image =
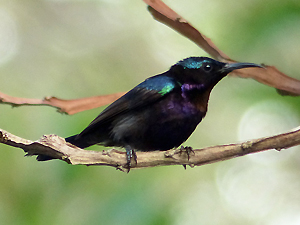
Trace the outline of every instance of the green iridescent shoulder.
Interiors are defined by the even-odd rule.
[[[156,75],[158,76],[151,77],[147,79],[136,87],[139,88],[144,88],[148,90],[154,90],[161,94],[162,95],[164,95],[171,92],[175,87],[179,87],[180,85],[176,80],[171,77],[163,75]]]

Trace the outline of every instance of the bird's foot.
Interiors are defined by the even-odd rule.
[[[180,150],[179,148],[179,152],[180,156],[184,151],[187,155],[188,159],[188,162],[190,158],[190,154],[193,153],[195,156],[195,153],[193,149],[191,149],[193,148],[189,146],[183,147],[185,146],[181,146]]]
[[[131,158],[132,160],[132,157],[137,165],[137,157],[135,151],[130,147],[125,147],[126,151],[127,158],[127,162],[125,167],[128,169],[127,173],[129,173],[131,166]]]

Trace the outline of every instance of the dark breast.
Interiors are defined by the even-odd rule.
[[[142,151],[161,150],[167,150],[181,145],[192,133],[200,122],[204,115],[195,106],[180,95],[171,94],[167,97],[152,105],[144,107],[134,112],[131,112],[121,116],[113,123],[111,132],[115,145],[122,146],[128,145],[134,149]]]

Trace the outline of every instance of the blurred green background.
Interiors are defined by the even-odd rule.
[[[128,174],[106,167],[71,166],[61,161],[37,162],[34,157],[24,158],[22,150],[0,144],[0,224],[73,224],[132,224],[188,224],[236,224],[263,225],[300,224],[300,147],[279,152],[271,151],[185,170],[180,166],[175,166],[133,170]],[[142,1],[119,0],[73,0],[0,0],[0,91],[13,96],[32,98],[41,98],[48,96],[70,99],[127,91],[148,77],[166,71],[173,64],[186,57],[208,55],[193,43],[167,27],[153,20]],[[300,53],[300,0],[233,0],[191,1],[167,0],[166,3],[211,39],[218,47],[235,60],[273,65],[290,76],[300,79],[299,65]],[[225,78],[212,92],[207,116],[185,144],[198,148],[214,145],[232,143],[279,133],[299,126],[300,110],[299,97],[281,97],[274,89],[249,79]],[[71,116],[59,114],[51,107],[26,107],[12,108],[6,105],[0,105],[0,127],[16,135],[36,141],[44,134],[56,134],[64,137],[80,132],[103,108],[94,109]],[[95,146],[91,148],[102,150],[101,146]]]

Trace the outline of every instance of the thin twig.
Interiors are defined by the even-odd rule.
[[[125,94],[122,92],[106,95],[96,96],[84,98],[69,100],[60,99],[55,97],[47,97],[43,99],[33,99],[14,97],[5,94],[0,92],[0,103],[7,104],[15,107],[27,105],[34,106],[42,106],[40,105],[50,106],[56,108],[59,112],[64,113],[71,115],[83,111],[88,110],[99,107],[109,104]]]

